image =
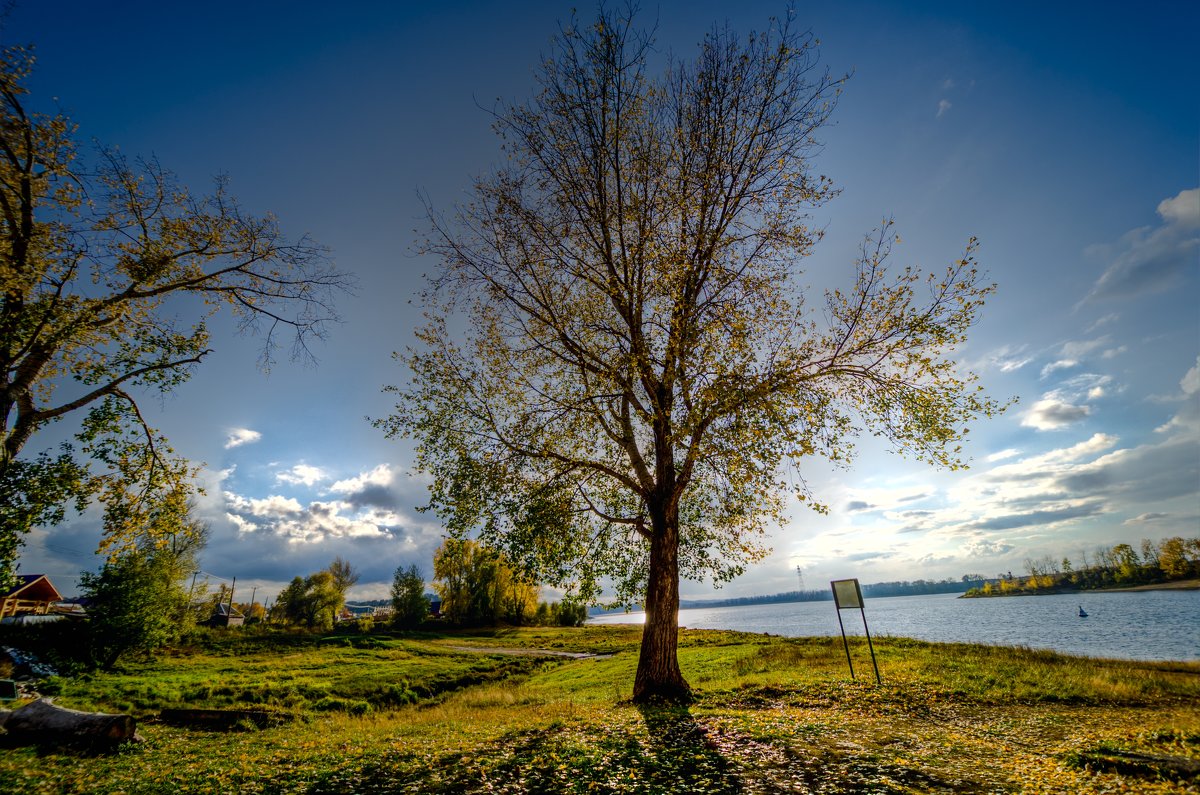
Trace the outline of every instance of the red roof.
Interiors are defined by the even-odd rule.
[[[0,598],[10,598],[14,597],[29,601],[36,601],[53,602],[62,600],[62,596],[53,585],[46,575],[17,575],[17,583],[7,591],[0,594]]]

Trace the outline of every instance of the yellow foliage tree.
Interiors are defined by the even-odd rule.
[[[24,84],[34,61],[28,50],[9,47],[0,54],[0,579],[8,577],[22,534],[33,525],[61,520],[63,505],[74,498],[79,506],[98,493],[106,508],[104,548],[111,553],[133,547],[156,527],[177,524],[154,512],[183,515],[190,489],[191,465],[175,457],[166,442],[144,419],[136,402],[140,392],[168,392],[186,380],[210,350],[205,319],[224,306],[239,318],[242,330],[264,333],[262,364],[268,367],[286,329],[296,354],[305,355],[309,339],[321,336],[333,314],[332,295],[347,286],[347,277],[328,266],[323,249],[306,239],[288,241],[272,216],[256,217],[243,212],[219,178],[211,196],[194,196],[155,161],[131,161],[112,148],[85,158],[75,149],[75,126],[63,115],[44,115],[26,109]],[[70,448],[29,457],[24,448],[40,427],[78,412],[84,415],[78,436],[83,457]],[[177,317],[192,310],[190,322]]]
[[[894,238],[890,222],[867,238],[846,290],[833,290],[814,313],[799,282],[800,265],[821,235],[805,214],[836,193],[827,179],[814,173],[810,158],[841,84],[820,66],[813,40],[783,20],[744,40],[725,28],[712,31],[692,62],[674,60],[659,79],[647,74],[652,42],[628,19],[603,10],[595,23],[566,25],[538,74],[540,91],[533,101],[499,110],[496,123],[511,165],[475,182],[473,200],[449,220],[433,212],[429,248],[443,263],[427,297],[429,323],[419,331],[420,346],[402,357],[413,373],[393,416],[378,422],[388,433],[416,437],[420,465],[433,475],[432,504],[460,536],[476,529],[542,582],[569,587],[589,601],[611,582],[618,602],[642,602],[647,615],[634,687],[635,700],[689,698],[677,660],[679,577],[727,580],[764,555],[763,532],[785,516],[787,490],[814,505],[799,466],[811,456],[849,462],[853,436],[866,429],[922,460],[952,468],[963,465],[958,444],[972,419],[999,409],[952,358],[993,286],[983,281],[974,262],[975,243],[939,274],[888,266]]]

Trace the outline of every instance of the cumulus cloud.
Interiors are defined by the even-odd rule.
[[[337,481],[330,487],[330,491],[344,496],[345,501],[356,507],[373,506],[383,508],[395,508],[401,504],[401,498],[397,491],[396,471],[389,464],[381,464],[355,477]]]
[[[277,481],[291,485],[302,485],[310,487],[328,477],[323,469],[305,464],[298,464],[287,470],[276,473],[275,477]]]
[[[277,518],[295,515],[303,512],[303,507],[296,499],[279,495],[272,495],[265,498],[257,499],[246,498],[231,492],[226,492],[225,496],[229,506],[238,513],[247,513],[256,517],[269,518]]]
[[[391,466],[384,464],[380,464],[369,471],[352,478],[337,481],[330,487],[331,491],[341,493],[355,493],[369,486],[385,486],[391,484],[394,479],[394,472]]]
[[[1194,396],[1200,393],[1200,356],[1198,356],[1196,364],[1188,370],[1180,382],[1181,389],[1186,396]]]
[[[240,532],[264,531],[293,543],[314,543],[332,538],[378,537],[387,535],[387,528],[379,523],[376,516],[353,515],[351,506],[341,501],[314,501],[305,506],[294,498],[273,495],[262,499],[247,498],[227,491],[225,495],[230,519]],[[246,517],[252,517],[259,521],[253,522]]]
[[[237,514],[231,513],[225,513],[226,518],[232,523],[239,533],[247,533],[252,532],[258,529],[258,525],[248,520]]]
[[[225,449],[230,449],[259,441],[261,438],[261,433],[250,429],[242,428],[234,428],[229,430],[225,445]]]
[[[1115,243],[1091,246],[1087,253],[1109,264],[1083,301],[1091,301],[1129,297],[1144,293],[1161,291],[1176,283],[1194,264],[1200,248],[1200,187],[1183,191],[1159,203],[1157,211],[1161,219],[1160,225],[1139,227],[1130,231]]]
[[[1053,396],[1047,396],[1033,404],[1022,416],[1021,425],[1034,428],[1040,431],[1057,430],[1083,419],[1089,415],[1090,409],[1085,405],[1074,405]]]
[[[1163,200],[1158,206],[1157,210],[1160,216],[1168,223],[1183,225],[1193,229],[1200,228],[1200,188],[1183,191],[1175,197]]]
[[[984,557],[1001,555],[1011,551],[1015,548],[1013,544],[1008,543],[1001,539],[994,540],[976,539],[962,546],[962,551],[965,556],[972,557]]]

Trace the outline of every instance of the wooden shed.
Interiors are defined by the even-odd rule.
[[[210,626],[215,627],[228,627],[243,626],[246,617],[237,609],[225,603],[217,604],[215,611],[206,623]]]
[[[53,585],[46,575],[17,575],[17,584],[0,595],[0,619],[12,616],[28,614],[39,615],[49,614],[51,605],[62,600],[62,596]]]

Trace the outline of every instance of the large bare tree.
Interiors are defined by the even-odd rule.
[[[951,359],[993,285],[980,283],[970,243],[964,256],[936,275],[887,268],[891,223],[867,239],[846,290],[829,292],[820,307],[808,307],[798,276],[819,235],[806,214],[834,193],[829,180],[812,172],[816,133],[827,122],[841,82],[820,65],[813,39],[784,19],[745,39],[722,27],[705,37],[693,61],[670,60],[661,77],[647,73],[653,49],[628,16],[602,11],[594,24],[565,26],[540,70],[537,97],[496,112],[509,165],[475,182],[473,200],[448,218],[434,213],[429,248],[443,263],[426,297],[429,309],[417,346],[401,356],[413,373],[392,416],[378,422],[388,432],[416,437],[420,466],[432,474],[432,505],[457,533],[478,532],[544,582],[569,585],[591,600],[611,586],[620,601],[641,600],[647,613],[633,698],[687,699],[690,691],[677,662],[679,577],[727,580],[764,554],[763,533],[782,518],[787,491],[813,503],[799,467],[811,456],[848,461],[853,436],[863,430],[884,436],[900,449],[940,466],[960,466],[959,447],[968,420],[999,409]]]
[[[0,52],[0,582],[9,576],[23,532],[36,524],[61,520],[65,504],[99,495],[106,508],[105,549],[114,550],[141,540],[155,528],[176,527],[186,506],[191,466],[173,455],[162,436],[147,424],[138,406],[138,395],[170,391],[188,378],[210,349],[205,319],[224,306],[240,318],[242,330],[264,333],[263,364],[269,364],[285,330],[300,354],[334,316],[332,296],[348,284],[347,277],[328,265],[323,249],[307,240],[288,241],[273,218],[245,214],[219,180],[214,194],[197,198],[154,161],[130,161],[112,148],[85,157],[76,149],[74,125],[64,116],[37,113],[27,108],[25,82],[34,58],[22,47]],[[82,417],[77,436],[82,448],[28,454],[27,446],[41,428],[69,416]]]

